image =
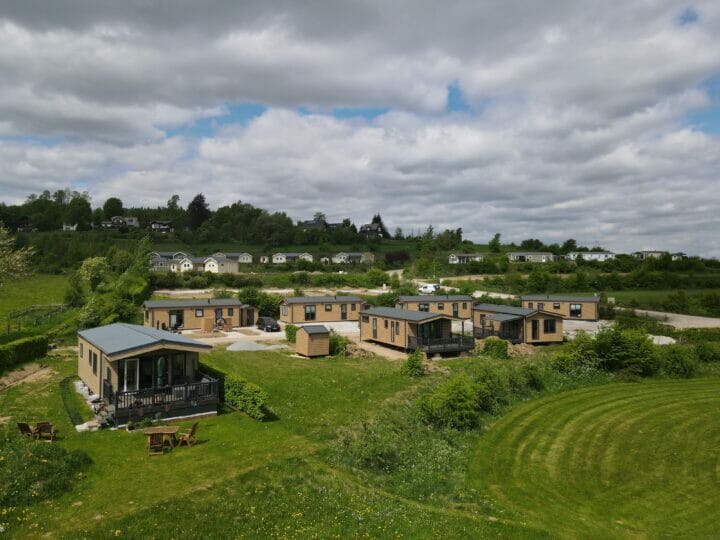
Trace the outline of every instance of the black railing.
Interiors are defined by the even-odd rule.
[[[506,340],[512,343],[518,343],[522,341],[522,338],[519,331],[518,332],[500,331],[496,331],[490,327],[475,327],[473,330],[473,334],[476,339],[484,339],[490,337],[495,337]]]
[[[117,411],[131,409],[148,409],[178,406],[206,404],[219,402],[219,380],[208,376],[202,376],[201,381],[190,382],[183,384],[134,391],[120,392],[115,393],[114,403]]]
[[[472,336],[453,335],[445,338],[424,338],[408,337],[408,348],[413,349],[420,349],[429,352],[454,352],[470,350],[474,348],[474,340]]]

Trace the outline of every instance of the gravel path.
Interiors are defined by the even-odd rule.
[[[635,313],[640,316],[647,316],[656,319],[680,329],[697,328],[720,328],[720,318],[715,318],[695,316],[671,313],[645,310],[636,309]]]

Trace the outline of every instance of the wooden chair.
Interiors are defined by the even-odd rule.
[[[148,455],[160,455],[164,454],[165,449],[164,440],[164,433],[153,433],[148,436],[148,444],[147,442]]]
[[[181,446],[184,441],[189,447],[194,443],[197,442],[196,435],[197,428],[199,423],[195,422],[191,427],[189,431],[185,433],[180,433],[178,439],[178,446]]]
[[[31,427],[28,423],[24,422],[17,422],[17,426],[19,429],[22,435],[28,436],[34,439],[36,438],[37,434],[35,429]]]
[[[55,436],[56,432],[54,426],[49,422],[38,422],[36,425],[36,433],[38,438],[46,440],[52,442]]]

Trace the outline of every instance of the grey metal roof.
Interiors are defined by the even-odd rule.
[[[211,255],[212,256],[224,256],[228,258],[238,258],[241,256],[246,255],[250,255],[251,257],[251,254],[246,252],[217,252]]]
[[[309,325],[305,326],[298,328],[303,330],[308,334],[313,334],[318,335],[325,334],[329,334],[329,330],[325,326],[321,325]]]
[[[306,252],[278,252],[273,255],[273,256],[278,255],[283,255],[287,257],[298,257],[302,255],[310,255],[310,253]]]
[[[425,301],[434,302],[461,301],[473,301],[473,298],[469,295],[409,295],[407,296],[399,296],[398,300],[402,302],[421,302]]]
[[[545,255],[554,256],[554,254],[550,252],[546,252],[526,251],[513,251],[511,252],[507,252],[507,255]]]
[[[392,318],[414,322],[425,322],[439,317],[442,318],[450,319],[451,317],[438,313],[407,310],[398,308],[380,307],[374,307],[360,312],[361,314],[366,315]]]
[[[197,307],[223,307],[227,306],[234,307],[240,307],[244,305],[236,298],[220,298],[218,299],[188,299],[166,300],[151,300],[143,303],[143,308],[174,308]]]
[[[478,303],[474,305],[473,309],[477,311],[485,311],[494,313],[498,313],[517,316],[527,316],[533,314],[537,310],[527,308],[512,306],[483,303]]]
[[[355,296],[312,296],[308,297],[287,297],[283,298],[283,302],[289,304],[319,303],[349,302],[363,302],[362,298]]]
[[[522,301],[566,301],[587,302],[600,303],[600,296],[589,296],[567,295],[522,295]]]
[[[196,348],[198,350],[211,350],[212,346],[204,344],[175,333],[142,326],[123,323],[114,323],[110,325],[79,331],[78,335],[97,347],[109,356],[155,345],[179,345]]]
[[[524,317],[521,315],[515,315],[498,313],[487,316],[487,318],[493,320],[501,322],[506,322],[514,320],[522,319]]]

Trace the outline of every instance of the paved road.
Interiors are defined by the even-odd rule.
[[[679,329],[696,328],[720,328],[720,318],[715,318],[695,316],[671,313],[636,309],[635,311],[636,315],[652,317]]]

